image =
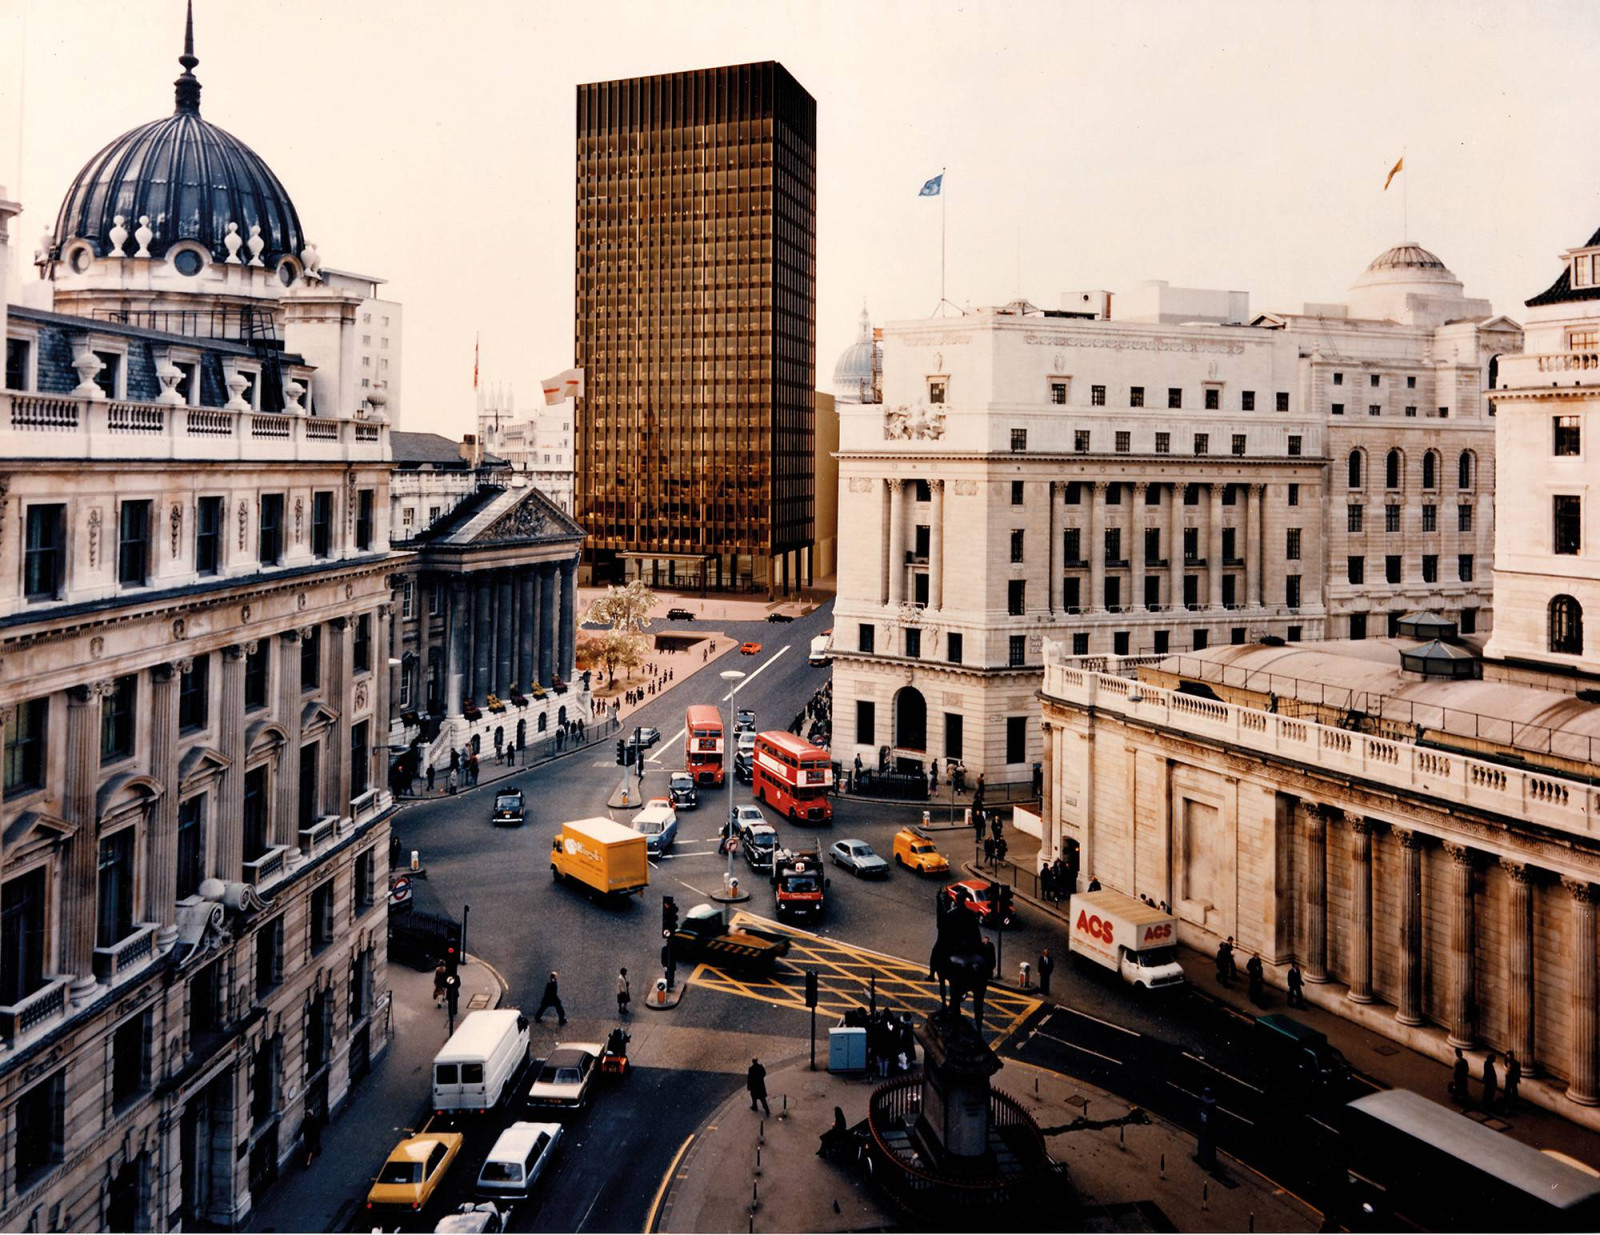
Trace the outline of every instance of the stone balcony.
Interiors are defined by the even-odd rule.
[[[1536,394],[1560,388],[1600,386],[1600,351],[1574,351],[1568,352],[1509,355],[1500,358],[1496,387],[1492,395],[1498,398],[1510,393]]]
[[[158,402],[127,402],[66,395],[0,392],[0,452],[14,459],[205,461],[320,462],[345,463],[380,462],[389,457],[388,423],[376,417],[350,419],[314,417],[301,413],[271,413]]]

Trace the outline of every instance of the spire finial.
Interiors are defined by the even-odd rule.
[[[188,0],[187,5],[183,54],[178,59],[185,70],[175,82],[176,111],[192,113],[198,115],[201,86],[191,71],[199,62],[193,51],[193,0]]]

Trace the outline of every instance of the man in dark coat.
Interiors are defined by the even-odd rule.
[[[747,1071],[747,1087],[751,1100],[750,1110],[755,1110],[758,1101],[767,1115],[771,1114],[765,1083],[766,1071],[757,1058],[753,1057],[752,1063]]]
[[[1047,946],[1042,951],[1038,959],[1037,966],[1040,994],[1050,995],[1050,982],[1054,967],[1054,961]]]
[[[552,1008],[557,1011],[559,1025],[564,1026],[567,1019],[559,996],[557,971],[551,971],[544,990],[542,999],[534,1017],[535,1023],[540,1023],[543,1013]]]

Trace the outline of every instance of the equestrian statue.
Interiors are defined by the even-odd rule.
[[[939,979],[941,1011],[959,1016],[967,993],[973,996],[975,1025],[981,1032],[986,991],[996,967],[994,944],[982,935],[978,914],[969,904],[974,898],[967,888],[958,885],[939,894],[936,900],[937,938],[930,956],[929,980]]]

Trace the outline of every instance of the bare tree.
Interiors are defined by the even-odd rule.
[[[635,580],[624,587],[612,587],[590,604],[585,620],[591,623],[607,626],[616,632],[638,635],[648,630],[651,624],[650,611],[658,601],[655,595],[641,580]]]

